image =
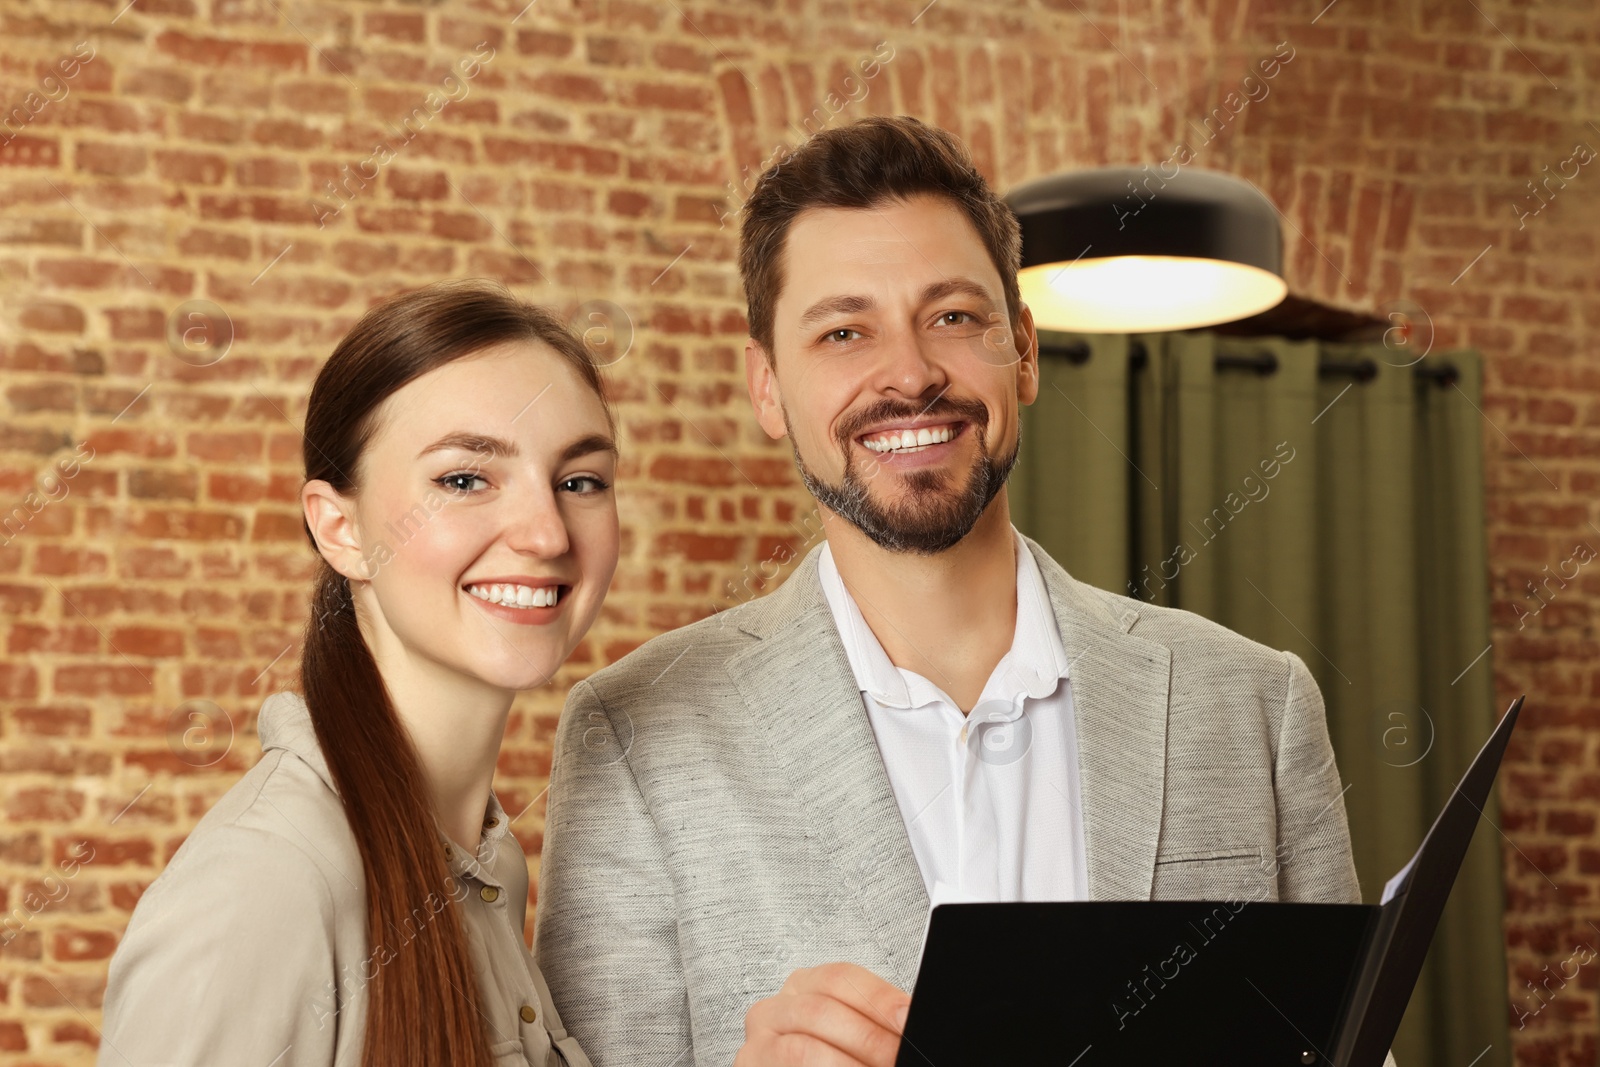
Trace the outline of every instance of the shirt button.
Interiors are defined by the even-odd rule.
[[[520,1010],[520,1014],[523,1021],[528,1023],[532,1023],[536,1021],[537,1015],[536,1009],[529,1005],[523,1005]]]
[[[498,897],[499,891],[496,887],[485,885],[480,890],[480,895],[483,900],[487,902],[494,902]]]

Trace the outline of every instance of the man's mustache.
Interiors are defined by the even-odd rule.
[[[923,405],[885,399],[861,410],[839,425],[838,438],[841,445],[848,446],[865,428],[877,424],[928,417],[970,422],[981,433],[987,427],[988,411],[982,401],[972,398],[953,398],[945,396],[931,404]]]

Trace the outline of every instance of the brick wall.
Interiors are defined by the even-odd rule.
[[[1596,146],[1597,17],[1581,3],[1325,0],[1149,4],[1090,0],[693,2],[685,0],[456,0],[391,5],[321,0],[0,0],[0,304],[0,509],[13,517],[0,545],[5,658],[0,667],[0,1064],[91,1064],[106,964],[133,904],[196,820],[257,756],[253,717],[266,693],[293,684],[309,563],[297,506],[300,415],[315,368],[370,301],[442,275],[494,275],[573,317],[609,357],[625,429],[624,556],[606,612],[555,688],[518,699],[496,784],[526,848],[537,853],[553,723],[567,685],[652,635],[754,594],[809,533],[786,446],[769,444],[750,418],[742,377],[743,306],[733,260],[738,206],[773,149],[860,114],[910,112],[957,132],[1000,188],[1067,166],[1167,160],[1182,140],[1196,163],[1252,178],[1284,209],[1292,291],[1344,307],[1432,318],[1435,348],[1470,343],[1488,354],[1485,436],[1499,691],[1536,693],[1503,782],[1512,1002],[1520,1004],[1584,942],[1599,947],[1598,764],[1589,731],[1600,719],[1592,616],[1600,575],[1561,565],[1600,537],[1588,498],[1600,485],[1600,371],[1581,334],[1600,321],[1592,274],[1599,175],[1573,152]],[[1514,1035],[1521,1064],[1594,1062],[1596,967],[1586,966]]]

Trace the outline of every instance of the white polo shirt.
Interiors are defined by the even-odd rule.
[[[1013,526],[1017,563],[1017,612],[1013,644],[993,670],[969,716],[932,680],[893,665],[846,589],[826,543],[819,554],[819,577],[860,691],[932,904],[950,901],[1031,901],[1088,899],[1074,714],[1068,664],[1044,581],[1030,552]],[[928,648],[923,654],[937,662],[941,650]]]

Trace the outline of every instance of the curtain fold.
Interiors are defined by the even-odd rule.
[[[1375,904],[1387,879],[1409,859],[1461,774],[1498,720],[1492,682],[1481,438],[1481,364],[1476,351],[1435,354],[1427,368],[1454,367],[1455,381],[1422,375],[1382,345],[1341,345],[1188,332],[1137,336],[1041,334],[1041,396],[1023,412],[1023,452],[1010,482],[1014,521],[1077,577],[1103,588],[1199,613],[1267,645],[1300,654],[1319,682],[1342,778],[1363,899]],[[1491,800],[1468,852],[1393,1052],[1401,1067],[1509,1066],[1499,810]]]

